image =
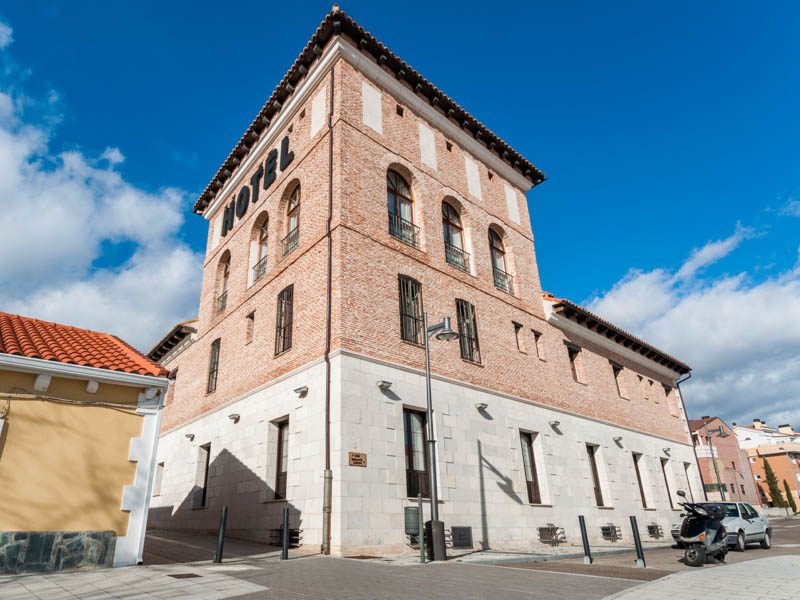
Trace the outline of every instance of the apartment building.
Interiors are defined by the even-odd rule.
[[[785,496],[786,492],[784,481],[789,488],[796,506],[800,506],[800,435],[789,423],[770,428],[762,419],[754,419],[752,426],[737,426],[734,422],[734,430],[741,446],[747,452],[762,504],[772,504],[766,480],[764,461],[767,460],[776,476],[781,494]]]

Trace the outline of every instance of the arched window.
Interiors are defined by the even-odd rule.
[[[391,235],[410,245],[418,246],[418,234],[419,228],[413,224],[413,201],[410,188],[406,180],[394,170],[387,170],[387,194],[389,221],[389,231]]]
[[[513,286],[512,277],[507,271],[504,245],[498,233],[491,228],[488,235],[493,273],[495,287],[510,294],[513,294]]]
[[[259,280],[266,272],[268,240],[268,229],[269,221],[267,213],[262,213],[256,222],[251,238],[251,254],[252,276],[251,284]]]
[[[454,207],[447,202],[442,202],[442,219],[446,259],[448,263],[466,271],[469,271],[469,256],[464,250],[463,230],[462,229],[460,216]]]
[[[301,189],[299,183],[291,193],[287,207],[286,230],[286,236],[282,242],[283,251],[283,255],[287,254],[297,247],[299,242],[299,227],[300,211]]]
[[[226,307],[229,284],[230,272],[230,254],[222,260],[220,267],[220,273],[219,292],[216,301],[216,314],[219,314],[224,311]]]

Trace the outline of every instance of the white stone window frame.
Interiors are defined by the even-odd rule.
[[[291,467],[292,459],[291,454],[293,446],[292,441],[293,434],[292,427],[292,422],[297,420],[291,419],[289,413],[282,416],[271,420],[267,424],[266,460],[265,475],[265,487],[262,502],[288,502],[290,493],[289,479],[291,472]],[[289,421],[288,440],[287,473],[286,498],[280,499],[275,499],[278,463],[278,438],[281,424]]]
[[[535,468],[539,489],[541,503],[537,504],[525,501],[525,503],[531,506],[552,506],[552,500],[551,491],[547,475],[548,471],[546,457],[546,450],[544,447],[544,435],[539,431],[522,427],[515,430],[516,440],[515,446],[520,466],[519,470],[520,474],[521,488],[527,499],[527,482],[524,470],[524,465],[522,453],[523,451],[521,440],[521,435],[525,433],[531,435],[532,439]]]
[[[595,508],[602,510],[615,508],[606,465],[607,447],[604,447],[600,444],[591,440],[586,440],[581,442],[582,446],[583,461],[586,465],[585,470],[589,487],[589,497],[594,504]],[[593,479],[592,469],[586,446],[594,446],[596,450],[594,454],[603,502],[603,506],[597,506],[593,487],[592,483]]]
[[[639,496],[639,492],[635,469],[633,462],[633,455],[638,454],[640,458],[638,465],[640,474],[642,481],[642,488],[645,498],[647,506],[644,510],[657,510],[655,494],[655,488],[653,482],[652,464],[651,457],[643,450],[631,450],[630,455],[630,468],[632,472],[637,497]]]

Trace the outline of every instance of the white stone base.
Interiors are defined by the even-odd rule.
[[[648,540],[647,525],[659,524],[668,540],[670,524],[679,518],[677,489],[702,499],[702,486],[691,445],[560,411],[452,381],[433,378],[440,517],[447,526],[471,526],[475,548],[543,550],[537,529],[551,523],[564,528],[568,543],[581,543],[577,515],[584,515],[591,542],[602,541],[600,526],[612,523],[621,527],[623,543],[632,542],[629,515],[636,515],[643,540]],[[165,462],[161,495],[152,499],[149,527],[214,531],[223,503],[229,506],[228,529],[242,537],[267,542],[269,531],[279,527],[283,506],[290,506],[291,526],[303,529],[303,544],[312,548],[321,544],[324,443],[325,365],[318,361],[162,436],[157,462]],[[403,508],[417,503],[406,497],[403,407],[425,409],[424,375],[414,370],[346,353],[332,355],[331,416],[331,452],[333,476],[332,554],[371,554],[410,551],[404,529]],[[288,415],[290,422],[287,501],[273,501],[277,441],[271,423]],[[520,430],[537,433],[534,449],[543,505],[528,504],[519,438]],[[198,481],[198,446],[212,444],[206,508],[192,508],[192,495]],[[605,507],[597,508],[585,444],[599,445],[598,464]],[[647,504],[643,509],[631,453],[642,453],[640,467]],[[348,451],[367,454],[367,467],[348,466]],[[666,470],[675,509],[670,506],[660,460],[667,459]],[[292,390],[308,385],[308,394],[301,399]],[[384,393],[376,382],[391,381],[391,388]],[[232,412],[241,415],[238,424],[227,418]],[[483,413],[475,409],[478,402],[489,405]],[[429,519],[430,505],[425,501],[425,518]]]

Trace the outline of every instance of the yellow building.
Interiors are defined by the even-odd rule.
[[[141,561],[148,508],[154,477],[156,449],[165,392],[168,384],[167,371],[113,335],[0,313],[0,574],[30,571],[49,571],[93,566],[130,565]]]

